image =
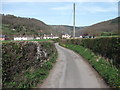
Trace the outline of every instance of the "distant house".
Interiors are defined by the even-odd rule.
[[[51,38],[55,39],[60,38],[58,36],[54,36]]]
[[[73,38],[77,39],[84,38],[81,36],[76,37],[78,36],[76,36]]]
[[[33,40],[35,38],[31,36],[32,37],[27,37],[27,40]]]
[[[37,38],[34,38],[38,40],[43,38],[39,37],[36,37]]]
[[[43,39],[56,39],[60,37],[57,36],[52,35],[54,34],[49,35],[45,35],[44,33]]]
[[[44,36],[43,39],[56,39],[60,37],[57,36]]]
[[[62,34],[62,38],[64,38],[68,39],[72,36],[68,34],[64,34],[63,36]]]
[[[21,37],[23,36],[18,36],[13,38],[15,39],[13,40],[33,40],[34,38],[35,37],[25,36]]]
[[[4,35],[0,35],[0,41],[6,40],[6,36]]]
[[[83,36],[80,36],[80,38],[83,38]]]

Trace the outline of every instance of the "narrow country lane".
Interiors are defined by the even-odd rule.
[[[58,59],[54,67],[51,71],[48,77],[41,86],[39,86],[37,87],[44,88],[108,88],[108,87],[104,82],[103,80],[98,74],[81,56],[70,50],[62,47],[60,46],[56,43],[55,45],[58,51],[58,55],[59,55]]]

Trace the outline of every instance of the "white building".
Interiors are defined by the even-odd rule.
[[[57,36],[52,35],[54,34],[49,35],[45,35],[44,33],[43,39],[56,39],[60,37]]]
[[[14,37],[14,40],[33,40],[35,38],[33,37],[27,37],[23,36],[25,37]]]
[[[36,37],[37,40],[41,39],[41,37]]]
[[[64,34],[63,36],[62,34],[62,38],[64,38],[68,39],[72,36],[68,34]]]
[[[83,38],[83,36],[80,36],[80,38]]]
[[[57,36],[44,36],[43,39],[56,39],[60,37]]]
[[[57,36],[53,36],[53,40],[54,39],[60,38]]]

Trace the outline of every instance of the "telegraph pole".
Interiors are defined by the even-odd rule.
[[[73,38],[75,38],[75,2],[73,5]]]

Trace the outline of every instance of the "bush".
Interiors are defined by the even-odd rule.
[[[112,61],[109,61],[115,65],[115,66],[119,67],[120,65],[120,52],[119,54],[120,50],[120,38],[100,38],[96,39],[86,39],[82,40],[81,45],[92,50],[93,52],[99,54],[104,57],[107,58],[108,58]]]
[[[102,38],[88,39],[73,39],[65,40],[61,40],[60,43],[67,44],[81,45],[82,46],[86,48],[88,48],[93,51],[93,52],[102,56],[109,59],[109,61],[113,64],[118,67],[120,67],[120,37],[112,37],[110,38]]]
[[[21,42],[9,42],[3,43],[2,52],[2,71],[3,75],[2,76],[3,88],[27,88],[35,86],[40,80],[41,83],[43,79],[47,76],[49,71],[52,67],[54,62],[55,62],[57,54],[57,52],[53,43],[47,42],[33,42],[23,41]]]

